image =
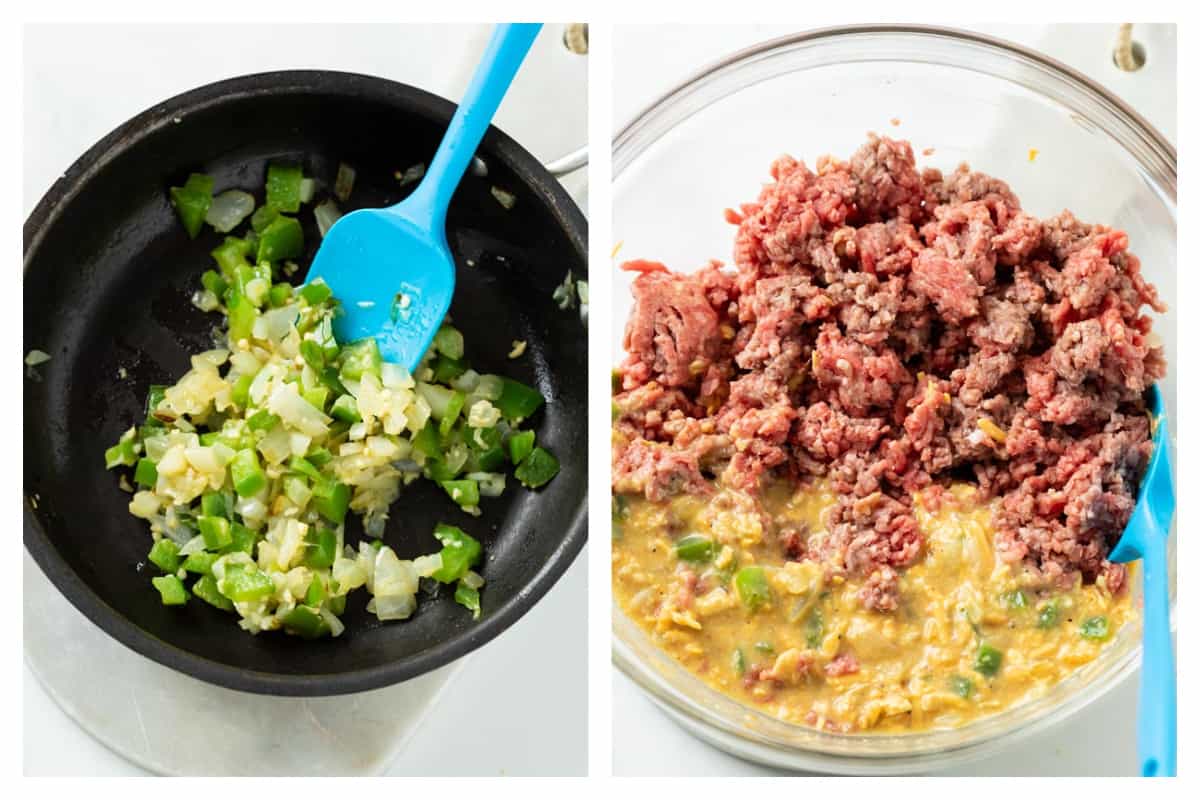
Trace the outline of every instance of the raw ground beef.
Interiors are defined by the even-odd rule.
[[[948,175],[916,167],[910,144],[873,135],[847,162],[823,156],[813,170],[791,157],[778,158],[758,199],[725,214],[736,227],[733,270],[713,261],[694,274],[678,274],[655,262],[633,261],[623,267],[638,273],[614,406],[614,491],[643,493],[656,502],[679,492],[706,492],[714,479],[754,494],[770,479],[828,479],[838,496],[825,536],[805,544],[792,532],[779,530],[781,553],[818,560],[835,570],[865,578],[861,599],[869,607],[885,612],[896,608],[898,572],[915,561],[924,545],[912,511],[913,492],[972,478],[987,496],[999,497],[998,544],[1001,557],[1025,564],[1046,583],[1101,580],[1114,593],[1125,584],[1124,569],[1104,560],[1131,513],[1152,444],[1142,393],[1166,368],[1143,307],[1165,311],[1121,231],[1079,221],[1068,211],[1042,221],[1026,213],[1006,183],[961,166]]]

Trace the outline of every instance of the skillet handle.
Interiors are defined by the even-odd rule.
[[[589,160],[588,149],[586,145],[545,164],[546,170],[556,177],[560,178],[577,170],[587,165]]]

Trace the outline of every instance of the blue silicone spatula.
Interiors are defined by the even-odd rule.
[[[1138,724],[1138,757],[1143,776],[1176,776],[1176,669],[1171,635],[1168,584],[1167,543],[1176,503],[1171,463],[1171,446],[1163,398],[1156,384],[1150,390],[1150,411],[1154,424],[1153,451],[1148,468],[1142,481],[1139,499],[1132,516],[1108,560],[1125,563],[1141,558],[1143,577],[1143,652],[1140,678]]]
[[[482,59],[421,183],[408,198],[389,208],[357,210],[339,219],[328,231],[309,270],[306,282],[322,278],[341,302],[344,313],[335,318],[334,333],[342,343],[375,336],[384,359],[414,370],[438,329],[450,305],[455,286],[455,265],[445,236],[445,221],[450,200],[507,90],[542,25],[538,24],[501,24],[495,28]]]

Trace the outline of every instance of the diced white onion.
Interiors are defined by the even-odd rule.
[[[255,201],[252,195],[246,192],[238,190],[229,190],[213,197],[212,201],[206,216],[205,221],[220,233],[228,233],[253,213],[255,206]]]

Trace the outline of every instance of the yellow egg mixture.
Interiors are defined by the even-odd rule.
[[[991,506],[976,501],[974,488],[962,484],[950,488],[947,502],[930,512],[918,496],[915,512],[926,542],[916,563],[901,572],[899,608],[887,614],[868,610],[857,599],[862,580],[832,575],[814,561],[787,561],[778,542],[766,541],[758,506],[743,494],[720,488],[710,497],[682,496],[658,505],[635,495],[614,497],[613,582],[617,603],[664,649],[716,689],[766,713],[788,721],[843,732],[898,732],[958,726],[1038,695],[1093,658],[1132,616],[1129,590],[1112,597],[1101,582],[1064,591],[1035,586],[1027,574],[995,557]],[[767,491],[760,507],[774,520],[824,536],[823,516],[835,499],[822,484],[798,489],[780,485]]]

